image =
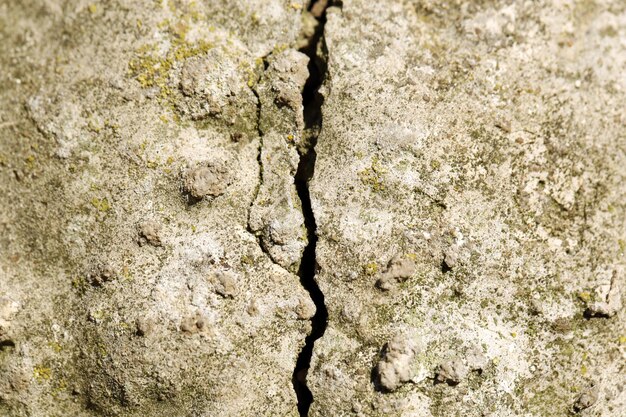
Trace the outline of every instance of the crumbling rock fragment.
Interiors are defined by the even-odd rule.
[[[92,285],[97,287],[101,286],[105,283],[113,280],[117,275],[113,267],[109,264],[102,263],[95,266],[87,273],[87,281]]]
[[[259,308],[255,300],[252,300],[248,306],[247,305],[246,312],[251,316],[258,316],[260,312],[259,309]]]
[[[411,364],[416,354],[419,352],[420,348],[418,341],[413,338],[401,335],[396,335],[383,349],[382,356],[376,368],[377,381],[383,391],[394,391],[413,377],[413,372],[411,368]]]
[[[591,317],[613,317],[622,307],[622,303],[619,285],[616,271],[613,274],[608,292],[604,301],[598,301],[588,306],[586,314]]]
[[[294,182],[300,159],[297,147],[301,142],[304,125],[303,115],[302,92],[308,76],[307,64],[310,58],[292,48],[272,55],[267,69],[257,89],[261,103],[261,112],[260,127],[263,132],[263,140],[260,157],[262,182],[250,212],[249,221],[250,230],[259,236],[264,250],[274,262],[291,271],[296,270],[307,242],[301,205]]]
[[[18,310],[20,304],[10,298],[6,297],[0,297],[0,321],[10,321]]]
[[[194,315],[189,316],[185,318],[181,321],[180,329],[185,333],[189,334],[193,334],[201,332],[206,329],[207,324],[206,319],[203,315],[198,312]]]
[[[293,268],[300,260],[305,246],[307,242],[304,230],[304,220],[301,212],[297,211],[295,207],[292,206],[292,202],[282,201],[275,201],[275,205],[271,211],[259,205],[253,207],[250,223],[251,230],[255,231],[260,238],[261,244],[264,250],[274,262],[287,269]]]
[[[577,399],[574,405],[574,411],[579,412],[592,406],[596,403],[599,397],[599,385],[591,385],[586,387],[585,387]]]
[[[384,291],[390,291],[396,284],[404,281],[411,277],[416,271],[414,262],[409,259],[399,256],[395,256],[389,263],[386,270],[381,275],[376,284],[378,288]]]
[[[453,358],[453,359],[446,361],[439,365],[436,376],[436,381],[441,382],[445,382],[450,385],[457,385],[467,376],[468,372],[468,368],[463,361],[459,358]]]
[[[445,265],[447,269],[451,269],[457,266],[459,255],[459,247],[454,245],[446,249],[444,253],[444,258],[443,262]]]
[[[154,322],[150,319],[146,317],[141,317],[136,320],[136,334],[139,336],[147,336],[152,333],[152,332],[154,328]]]
[[[11,323],[15,315],[19,308],[19,304],[15,301],[7,297],[0,297],[0,346],[13,344],[11,337]]]
[[[466,357],[467,364],[470,369],[474,371],[482,371],[487,366],[488,362],[487,358],[479,348],[473,347],[467,352]]]
[[[181,111],[196,120],[205,118],[210,116],[230,120],[237,117],[238,112],[251,115],[256,106],[254,94],[247,85],[250,77],[251,57],[247,57],[245,51],[241,51],[241,62],[230,54],[225,53],[221,48],[213,48],[205,54],[191,57],[185,60],[180,76],[180,88],[183,95],[181,102],[177,104]]]
[[[234,298],[237,293],[237,280],[235,275],[229,271],[224,272],[216,272],[213,279],[215,284],[215,291],[221,296],[225,298]]]
[[[298,304],[295,310],[299,320],[307,320],[311,319],[314,315],[316,311],[315,306],[310,299],[300,299]]]
[[[217,197],[223,194],[231,181],[227,167],[225,163],[218,161],[212,161],[204,165],[197,166],[189,169],[184,173],[183,184],[183,188],[189,195],[195,199],[202,199],[206,197]]]
[[[154,221],[145,221],[139,225],[139,233],[138,242],[141,247],[145,244],[149,244],[153,246],[161,246],[162,244],[160,233],[161,231],[161,226],[158,222]]]
[[[275,75],[272,79],[272,89],[276,95],[275,102],[279,105],[286,105],[294,111],[301,113],[302,101],[302,91],[309,75],[307,67],[309,58],[302,53],[292,49],[289,49],[277,56],[270,66],[269,70]]]

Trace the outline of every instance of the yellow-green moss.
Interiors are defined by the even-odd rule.
[[[48,344],[53,351],[57,353],[61,352],[62,348],[63,349],[61,345],[57,342],[56,341],[52,341],[48,343]]]
[[[186,35],[188,28],[185,24],[169,25],[169,31],[173,38],[172,45],[165,56],[161,56],[158,51],[157,45],[153,44],[145,45],[136,51],[137,56],[129,62],[129,74],[137,80],[143,88],[159,87],[159,99],[165,103],[169,103],[173,90],[168,84],[170,73],[176,63],[181,62],[191,57],[204,54],[213,48],[213,44],[209,42],[202,40],[192,44],[186,41]]]
[[[42,383],[48,380],[52,377],[52,370],[48,367],[43,365],[39,365],[34,367],[33,372],[33,376],[37,382]]]
[[[388,171],[382,166],[377,158],[373,158],[370,167],[363,170],[358,173],[359,178],[361,179],[362,183],[369,186],[374,191],[382,191],[386,188],[383,182],[384,176]]]
[[[370,275],[371,276],[375,275],[378,271],[378,266],[376,262],[370,262],[364,266],[364,271],[366,275]]]
[[[101,212],[107,212],[111,209],[111,205],[106,197],[102,198],[99,198],[93,197],[90,202],[92,206]]]

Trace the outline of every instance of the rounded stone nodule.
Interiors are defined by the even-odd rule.
[[[207,164],[196,166],[188,169],[183,175],[183,190],[196,200],[200,200],[209,197],[215,198],[221,195],[225,192],[231,181],[230,175],[225,163],[219,162],[212,162]]]

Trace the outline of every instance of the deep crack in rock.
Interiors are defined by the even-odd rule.
[[[295,178],[295,183],[298,195],[300,199],[307,232],[308,242],[303,253],[298,273],[302,285],[309,293],[316,307],[316,312],[311,321],[311,333],[306,337],[304,346],[298,357],[293,375],[293,383],[298,401],[298,409],[300,416],[307,416],[314,397],[307,385],[307,376],[313,352],[315,341],[322,337],[327,327],[328,312],[324,300],[324,296],[315,279],[317,266],[316,257],[316,247],[317,241],[315,217],[312,208],[309,187],[309,181],[312,177],[314,172],[316,156],[315,147],[322,124],[321,109],[323,98],[318,91],[323,82],[326,70],[325,63],[320,62],[317,56],[317,45],[323,38],[324,27],[326,19],[326,8],[333,3],[326,0],[316,0],[311,3],[309,10],[323,6],[322,11],[318,10],[318,25],[315,32],[307,46],[300,50],[311,58],[308,65],[309,75],[302,94],[304,110],[305,130],[308,135],[307,146],[300,150],[300,158]]]

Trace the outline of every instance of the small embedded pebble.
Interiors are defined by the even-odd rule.
[[[216,197],[224,193],[229,184],[228,171],[224,164],[218,162],[214,162],[209,164],[192,168],[185,172],[183,180],[183,189],[195,199],[201,199],[207,197]]]
[[[180,328],[185,333],[194,334],[200,332],[204,330],[206,326],[206,320],[202,315],[198,313],[198,314],[191,316],[186,317],[182,320]]]
[[[382,357],[377,365],[376,370],[378,382],[384,391],[394,391],[413,377],[413,372],[411,366],[413,359],[420,349],[416,339],[401,335],[396,335],[384,348]]]
[[[467,367],[460,358],[454,358],[439,365],[436,377],[436,381],[441,382],[445,382],[450,385],[456,385],[462,381],[468,374],[468,369]]]
[[[596,385],[590,385],[583,390],[580,395],[577,399],[574,405],[574,409],[577,413],[592,406],[597,402],[599,395],[599,387]]]
[[[233,274],[229,272],[219,272],[215,274],[216,285],[215,290],[218,294],[225,298],[234,298],[237,293],[237,283],[235,278]]]
[[[147,221],[139,224],[139,237],[138,242],[140,246],[142,246],[147,243],[156,246],[161,246],[162,244],[160,233],[161,231],[161,226],[158,222],[154,221]]]
[[[144,317],[141,317],[136,320],[136,331],[137,335],[142,336],[148,336],[152,331],[154,327],[154,325],[153,321],[149,319]]]
[[[96,266],[87,273],[87,279],[90,284],[94,286],[101,286],[105,283],[111,281],[115,278],[116,274],[112,266],[108,264],[104,264]]]
[[[397,283],[405,281],[415,273],[415,264],[410,260],[396,255],[389,263],[386,271],[382,273],[376,284],[378,288],[384,291],[390,291]]]
[[[458,246],[454,245],[446,249],[444,253],[444,258],[443,262],[446,270],[450,270],[458,265],[458,262],[460,254],[460,250]]]

